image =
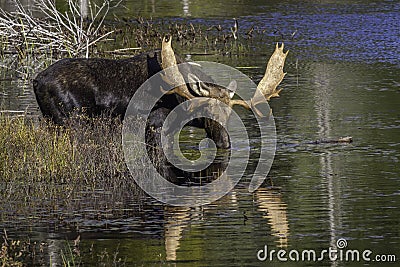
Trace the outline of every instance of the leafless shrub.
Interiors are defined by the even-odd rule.
[[[104,32],[102,27],[105,19],[110,9],[116,6],[120,3],[113,0],[105,0],[100,6],[93,4],[89,4],[89,11],[86,19],[86,12],[83,7],[73,0],[68,0],[68,7],[66,12],[58,11],[53,0],[34,0],[33,8],[29,10],[16,0],[16,10],[10,12],[0,9],[0,35],[2,36],[3,48],[3,52],[16,53],[21,57],[25,57],[29,53],[67,53],[72,56],[84,55],[89,58],[90,49],[93,45],[109,36],[114,31],[108,31]],[[41,17],[34,17],[33,12],[43,15]],[[6,47],[12,51],[4,51]]]

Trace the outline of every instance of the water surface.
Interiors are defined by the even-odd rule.
[[[140,1],[125,3],[126,7],[115,11],[118,16],[134,17],[138,15],[160,19],[211,26],[221,24],[226,30],[233,25],[233,16],[239,20],[239,41],[251,48],[249,53],[238,55],[191,55],[192,51],[180,51],[192,59],[216,61],[238,68],[257,82],[261,79],[268,56],[272,53],[276,41],[284,41],[290,52],[285,70],[288,74],[282,84],[283,90],[280,98],[271,100],[277,128],[278,143],[275,160],[265,186],[252,193],[248,193],[246,180],[220,200],[200,208],[181,208],[165,206],[144,195],[139,202],[128,198],[118,202],[106,190],[99,191],[95,203],[82,192],[73,211],[55,207],[53,211],[59,217],[69,213],[68,221],[47,221],[47,215],[36,209],[32,218],[20,218],[12,222],[6,220],[0,221],[0,225],[9,229],[11,234],[29,236],[37,240],[47,240],[53,262],[59,261],[63,241],[81,235],[81,254],[89,253],[91,246],[99,253],[105,249],[118,255],[129,264],[150,265],[176,263],[180,266],[250,265],[269,264],[257,261],[257,252],[266,245],[271,249],[313,249],[317,251],[335,247],[338,238],[346,238],[349,248],[361,250],[370,249],[374,254],[395,254],[400,261],[400,179],[399,175],[400,135],[400,52],[399,48],[400,40],[400,4],[396,1],[262,1],[236,1],[228,4],[224,2],[211,7],[214,2],[172,1]],[[30,86],[14,75],[11,80],[1,80],[0,103],[5,109],[38,111]],[[353,136],[353,144],[311,144],[314,140],[333,139],[344,136]],[[361,263],[332,262],[326,259],[322,262],[285,263],[289,265],[343,266]],[[265,33],[250,40],[245,40],[245,32],[252,26]],[[1,206],[6,213],[6,206],[13,212],[18,203]],[[83,257],[84,262],[91,264],[97,259]],[[247,111],[237,109],[246,118]],[[201,132],[195,132],[196,137],[201,138]]]

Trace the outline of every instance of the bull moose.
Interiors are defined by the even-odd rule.
[[[68,117],[75,112],[85,112],[90,118],[105,113],[113,117],[120,116],[122,120],[130,100],[141,85],[149,78],[161,70],[167,70],[165,81],[170,84],[179,84],[183,78],[177,64],[183,62],[173,51],[171,45],[171,37],[166,36],[162,42],[162,49],[140,54],[131,58],[118,60],[94,58],[84,59],[79,58],[73,59],[63,59],[55,63],[37,75],[33,82],[33,89],[40,109],[44,117],[50,118],[54,123],[63,125]],[[185,100],[197,97],[206,97],[218,99],[231,106],[239,105],[249,109],[257,104],[261,97],[268,100],[272,97],[278,96],[279,91],[277,87],[284,77],[283,67],[287,53],[283,53],[283,43],[280,47],[277,43],[275,51],[268,62],[265,74],[258,86],[254,96],[250,101],[231,99],[236,88],[236,83],[232,82],[226,87],[202,82],[202,73],[188,71],[188,82],[176,87],[166,93],[152,110],[147,122],[148,128],[159,129],[170,111]],[[218,148],[230,148],[230,143],[228,134],[220,124],[210,119],[204,119],[193,124],[196,126],[204,128],[208,137],[212,139]],[[146,138],[151,140],[154,131],[146,130]]]

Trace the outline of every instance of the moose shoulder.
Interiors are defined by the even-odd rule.
[[[91,117],[103,114],[123,118],[131,98],[142,84],[152,76],[160,71],[165,70],[165,82],[170,85],[175,85],[173,90],[166,92],[150,113],[147,125],[146,134],[147,139],[156,139],[160,128],[170,111],[185,100],[195,97],[207,97],[217,99],[231,106],[235,104],[248,108],[257,104],[262,97],[269,98],[278,95],[279,91],[275,89],[284,77],[282,70],[287,53],[283,53],[283,47],[277,47],[268,64],[266,74],[257,88],[256,93],[250,101],[236,100],[231,99],[236,89],[236,82],[232,82],[226,87],[202,82],[205,74],[198,71],[185,70],[184,74],[189,73],[187,80],[183,78],[177,64],[182,63],[181,59],[174,54],[171,45],[171,38],[164,38],[161,51],[159,50],[143,53],[129,59],[117,60],[92,58],[88,59],[62,59],[37,75],[33,82],[33,89],[40,109],[44,116],[50,118],[57,124],[63,125],[66,119],[74,113],[83,113]],[[196,120],[196,126],[204,128],[208,137],[214,141],[217,147],[224,148],[230,147],[229,137],[223,126],[210,119]],[[223,115],[230,116],[229,112]]]
[[[57,62],[42,72],[37,75],[33,82],[34,92],[41,111],[45,117],[51,118],[56,123],[62,125],[66,119],[74,112],[84,112],[89,116],[95,116],[104,113],[114,116],[124,116],[128,104],[131,98],[138,88],[150,77],[161,70],[161,51],[154,51],[147,53],[143,53],[129,59],[117,60],[93,58],[87,59],[64,59]],[[170,95],[161,100],[170,108],[177,104],[177,98],[172,95]]]

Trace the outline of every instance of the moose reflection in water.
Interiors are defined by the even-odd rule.
[[[281,248],[287,247],[287,240],[289,237],[289,226],[287,216],[287,205],[282,198],[282,195],[276,191],[263,188],[259,188],[256,193],[254,201],[256,202],[255,210],[248,210],[248,221],[244,220],[242,215],[243,203],[239,202],[242,192],[234,190],[229,193],[218,201],[216,205],[212,205],[201,207],[154,206],[150,207],[145,206],[141,208],[146,211],[146,215],[141,214],[138,210],[133,216],[139,218],[138,226],[125,225],[128,231],[151,231],[154,233],[161,233],[159,237],[165,252],[165,261],[171,261],[182,260],[187,249],[187,244],[190,243],[193,250],[205,250],[206,242],[202,241],[202,238],[210,238],[214,235],[232,234],[238,226],[245,225],[250,226],[256,222],[260,223],[264,230],[268,232],[268,236],[272,237],[276,244],[269,244]],[[55,265],[62,265],[63,261],[61,252],[65,245],[64,240],[57,238],[57,234],[49,233],[46,238],[47,248],[50,260]],[[221,223],[222,218],[214,218],[216,212],[220,214],[223,211],[216,207],[221,207],[231,209],[234,213],[233,217],[229,217],[230,221],[224,221],[225,227],[212,229],[209,227],[210,223]],[[130,249],[131,238],[119,239],[122,248],[126,245],[127,249]],[[92,242],[91,240],[81,245],[82,253],[88,253]],[[254,216],[258,212],[264,214],[260,220]],[[95,224],[101,222],[94,218],[90,221]],[[195,260],[196,255],[190,254],[191,260]],[[69,238],[74,239],[78,236],[74,235]],[[95,250],[96,253],[101,253],[101,250]],[[149,227],[149,221],[151,218],[151,227]]]
[[[177,254],[179,250],[181,242],[185,240],[185,233],[190,236],[190,225],[202,221],[209,211],[205,208],[204,210],[199,207],[194,208],[184,207],[174,207],[168,206],[164,208],[164,217],[165,221],[164,228],[164,233],[166,256],[166,260],[173,261],[178,259]],[[289,235],[289,225],[287,217],[287,206],[282,199],[280,193],[274,190],[270,190],[265,188],[260,188],[256,191],[255,200],[257,204],[257,210],[261,211],[264,215],[262,216],[265,221],[266,226],[271,229],[272,236],[275,237],[276,246],[282,248],[287,247],[287,242]],[[240,212],[239,204],[237,201],[237,192],[234,190],[218,201],[218,205],[225,206],[223,205],[234,206]],[[247,221],[243,221],[244,224],[251,224],[251,215],[249,215],[249,219]]]

